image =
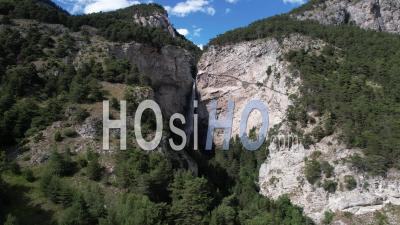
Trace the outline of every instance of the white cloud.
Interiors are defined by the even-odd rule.
[[[203,12],[208,14],[210,15],[214,15],[216,11],[210,4],[210,1],[206,0],[186,0],[185,2],[181,2],[177,3],[174,7],[169,6],[165,6],[165,8],[170,14],[181,17],[184,17],[191,13],[199,12]]]
[[[302,4],[306,3],[306,0],[284,0],[282,1],[286,4]]]
[[[202,50],[203,50],[204,46],[203,44],[198,44],[197,46]]]
[[[108,11],[114,10],[130,6],[135,4],[139,4],[139,0],[52,0],[57,3],[61,3],[66,6],[69,12],[73,14],[90,13],[98,12],[103,11],[103,12]]]
[[[201,32],[203,29],[201,28],[195,28],[193,31],[193,36],[198,37],[200,36]]]
[[[177,32],[182,35],[185,36],[186,36],[190,33],[188,29],[182,28],[178,29],[177,28]]]
[[[88,14],[89,13],[93,13],[103,11],[103,12],[115,10],[122,8],[124,8],[135,4],[139,4],[139,2],[138,1],[126,0],[97,0],[85,6],[84,11],[84,13]]]
[[[229,3],[234,3],[238,2],[238,0],[224,0]]]

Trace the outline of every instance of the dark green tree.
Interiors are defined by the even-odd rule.
[[[200,178],[192,176],[189,172],[178,172],[175,176],[170,188],[172,201],[170,214],[176,224],[188,225],[193,224],[202,224],[207,218],[210,208],[212,199],[210,193],[208,189],[208,184],[206,178]]]

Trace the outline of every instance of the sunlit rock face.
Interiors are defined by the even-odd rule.
[[[313,219],[318,224],[322,223],[325,212],[330,211],[338,214],[349,213],[365,222],[377,212],[391,205],[400,205],[400,172],[391,169],[386,177],[372,177],[356,170],[346,161],[351,155],[364,153],[361,149],[350,149],[340,142],[339,134],[335,133],[312,145],[307,150],[300,141],[291,146],[277,146],[273,144],[269,146],[270,153],[260,169],[258,182],[261,194],[269,198],[276,199],[283,195],[287,195],[293,203],[302,207],[306,215]],[[198,75],[196,79],[200,103],[200,116],[203,121],[208,119],[209,104],[213,99],[218,102],[217,113],[220,119],[224,119],[227,109],[228,100],[233,100],[235,104],[233,123],[232,136],[238,135],[242,112],[246,104],[254,99],[262,100],[268,106],[270,127],[277,125],[277,134],[284,138],[291,132],[287,120],[287,111],[292,102],[289,96],[293,94],[301,97],[298,90],[301,82],[295,68],[290,68],[290,62],[285,60],[285,54],[292,50],[299,50],[303,49],[312,54],[319,54],[326,45],[323,41],[315,40],[305,36],[293,34],[280,40],[270,38],[222,46],[210,46],[203,54],[198,64]],[[313,185],[307,181],[305,173],[306,161],[312,158],[313,152],[319,152],[318,161],[327,161],[333,168],[333,175],[328,178],[322,174],[320,182]],[[260,127],[261,118],[259,114],[253,113],[248,122],[248,128]],[[322,184],[328,180],[337,183],[336,191],[332,193],[324,189]],[[217,146],[222,147],[223,133],[218,131],[214,138],[214,142]],[[322,119],[315,116],[316,124],[303,128],[303,133],[310,133]],[[346,185],[346,178],[352,176],[356,182],[354,189],[349,189]],[[334,224],[354,224],[344,219],[338,218]],[[395,225],[399,221],[394,217],[390,217]]]
[[[360,27],[360,28],[386,32],[400,34],[400,1],[396,0],[330,0],[317,4],[311,9],[294,15],[292,16],[300,20],[315,20],[322,24],[330,24],[334,25],[345,24],[353,24]]]
[[[154,13],[153,15],[145,16],[140,15],[138,14],[134,14],[133,18],[135,23],[145,27],[158,28],[159,28],[169,33],[172,37],[176,37],[176,32],[174,28],[170,22],[167,14],[159,13]]]
[[[239,126],[242,112],[245,107],[250,101],[255,99],[263,101],[269,110],[269,123],[271,127],[283,121],[286,116],[286,111],[291,102],[288,96],[297,92],[298,84],[300,80],[289,71],[289,63],[284,59],[284,55],[291,50],[302,49],[320,49],[323,45],[321,41],[314,41],[307,37],[298,35],[291,35],[280,42],[274,38],[245,42],[237,44],[224,46],[211,46],[203,54],[198,64],[197,86],[201,105],[207,105],[213,100],[217,100],[218,104],[218,113],[222,120],[226,112],[228,100],[235,101],[235,106],[232,132],[232,136],[239,135]],[[255,111],[249,120],[247,128],[259,127],[262,120],[259,112]],[[203,120],[207,120],[208,112],[200,110],[200,116]],[[223,136],[217,135],[215,139],[216,144],[220,144]]]

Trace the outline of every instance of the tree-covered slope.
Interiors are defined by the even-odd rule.
[[[77,16],[71,16],[57,8],[39,1],[0,1],[2,12],[0,28],[0,119],[0,224],[103,224],[149,224],[263,224],[267,221],[272,224],[312,224],[300,208],[292,205],[287,197],[273,202],[258,194],[258,187],[254,182],[257,176],[257,170],[263,154],[247,153],[237,141],[233,142],[235,149],[229,153],[218,151],[217,160],[195,153],[190,157],[197,158],[195,164],[201,164],[197,174],[189,170],[187,165],[169,149],[148,153],[141,150],[133,142],[129,142],[127,151],[121,151],[113,154],[101,151],[101,120],[92,122],[98,115],[101,119],[102,100],[110,99],[111,115],[116,118],[120,107],[118,101],[125,98],[128,102],[128,116],[132,117],[140,101],[144,98],[152,98],[162,84],[152,87],[147,75],[140,71],[137,64],[111,54],[106,46],[127,46],[126,42],[134,41],[143,43],[144,50],[157,54],[166,43],[190,48],[195,46],[179,36],[174,39],[164,30],[137,26],[132,20],[132,13],[138,13],[142,16],[153,15],[154,10],[161,14],[166,12],[157,5],[140,5],[114,12]],[[151,135],[154,128],[154,119],[146,113],[143,120],[143,133]],[[188,53],[180,48],[169,48],[164,58],[181,52]],[[80,29],[84,24],[99,29],[97,33],[86,27]],[[112,145],[115,145],[118,134],[112,134]],[[128,140],[134,140],[133,132],[128,133]],[[174,63],[180,56],[170,57]],[[191,54],[198,51],[196,46]],[[174,64],[173,68],[183,66]]]
[[[51,23],[67,24],[69,19],[69,13],[59,7],[50,0],[0,0],[0,15],[7,15],[12,18],[34,19],[39,21]]]
[[[194,52],[199,52],[198,47],[189,41],[183,36],[178,34],[176,37],[172,37],[167,32],[160,28],[156,27],[144,27],[134,22],[133,15],[148,16],[158,13],[167,16],[167,13],[162,6],[155,4],[141,4],[111,12],[103,13],[104,12],[85,15],[72,16],[68,13],[49,0],[0,0],[0,15],[5,15],[9,18],[20,19],[33,19],[42,22],[54,24],[62,24],[78,32],[81,26],[91,26],[98,29],[100,34],[111,41],[126,42],[134,41],[147,44],[158,47],[170,45],[180,46]]]

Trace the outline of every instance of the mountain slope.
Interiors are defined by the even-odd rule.
[[[167,19],[165,11],[155,4],[139,5],[113,12],[74,17],[66,15],[66,21],[46,21],[36,15],[46,14],[41,1],[32,0],[21,2],[34,6],[35,11],[22,13],[24,9],[18,6],[19,1],[7,1],[15,7],[0,15],[0,115],[0,159],[0,224],[86,224],[141,224],[263,224],[267,222],[274,224],[314,224],[303,213],[301,208],[291,204],[288,198],[282,197],[275,201],[262,197],[258,192],[256,170],[264,159],[264,153],[246,154],[238,140],[233,142],[234,150],[230,152],[219,152],[188,151],[189,147],[182,151],[175,152],[168,146],[169,138],[180,139],[164,126],[162,141],[155,151],[147,152],[141,150],[135,140],[133,121],[138,104],[145,99],[153,99],[160,104],[166,125],[171,114],[190,110],[188,102],[194,96],[193,79],[196,70],[195,65],[198,48],[177,34]],[[120,109],[119,100],[127,100],[127,151],[119,151],[120,132],[114,130],[110,132],[110,151],[102,151],[102,100],[110,100],[110,119],[118,119]],[[146,109],[142,118],[142,133],[146,139],[154,138],[155,122],[153,114]],[[186,112],[190,117],[194,112]]]
[[[0,15],[5,15],[9,18],[22,19],[33,19],[42,22],[54,24],[61,24],[77,32],[83,26],[89,26],[97,28],[99,32],[98,34],[106,38],[111,41],[122,42],[128,42],[133,41],[157,47],[161,47],[167,45],[171,45],[180,46],[189,50],[197,54],[199,53],[198,47],[189,41],[183,36],[178,34],[169,22],[167,12],[160,6],[156,4],[143,4],[137,5],[111,12],[103,13],[96,13],[88,15],[72,16],[49,0],[0,0]]]
[[[268,105],[271,125],[277,125],[270,130],[269,154],[266,162],[262,165],[259,176],[259,182],[261,193],[268,197],[274,198],[286,194],[294,203],[304,207],[305,213],[319,223],[326,219],[330,212],[336,212],[336,221],[346,224],[370,223],[376,211],[384,210],[392,204],[399,205],[399,148],[400,132],[398,111],[399,103],[399,78],[398,73],[400,41],[397,35],[373,31],[374,27],[369,25],[369,10],[359,11],[348,18],[356,22],[325,23],[323,13],[336,12],[336,6],[333,2],[348,2],[346,8],[368,6],[371,1],[360,1],[314,1],[286,15],[277,16],[254,22],[247,27],[235,29],[219,36],[212,40],[200,60],[197,80],[200,96],[205,105],[210,99],[217,99],[223,112],[227,99],[232,98],[237,102],[237,116],[247,102],[254,98],[261,99]],[[383,19],[387,25],[381,24],[382,31],[397,32],[388,19]],[[395,16],[399,11],[399,7],[384,7]],[[397,224],[399,218],[390,214],[391,224]],[[248,125],[258,127],[258,121],[256,116]],[[237,134],[238,122],[234,119],[233,133]],[[347,220],[340,215],[351,214],[354,221]],[[301,143],[293,147],[293,138]],[[310,16],[298,18],[302,14]],[[303,37],[296,39],[293,43],[293,37]],[[384,4],[392,1],[380,1]]]
[[[362,1],[340,0],[329,0],[327,1],[318,1],[310,3],[309,9],[304,10],[293,15],[296,19],[303,20],[315,20],[322,24],[329,25],[327,24],[335,25],[352,24],[365,29],[380,31],[400,34],[400,14],[399,10],[400,6],[399,2],[395,0],[376,0]]]
[[[175,153],[163,142],[157,152],[148,155],[140,152],[130,131],[128,138],[129,151],[119,154],[112,150],[119,148],[117,131],[111,134],[111,152],[102,152],[101,140],[102,100],[111,100],[111,117],[117,118],[119,111],[119,100],[128,99],[128,121],[132,121],[138,103],[145,99],[152,99],[160,103],[164,116],[184,111],[192,89],[196,54],[199,50],[194,44],[171,32],[170,28],[136,23],[135,17],[145,21],[154,12],[166,25],[171,26],[164,12],[156,5],[138,6],[111,13],[76,17],[68,14],[46,1],[16,1],[0,0],[0,54],[0,160],[0,224],[16,219],[22,224],[121,224],[130,217],[139,224],[152,224],[156,221],[166,221],[167,203],[171,201],[168,187],[173,181],[173,169],[185,169],[190,166],[195,173],[196,165],[185,152]],[[143,132],[145,137],[151,136],[154,123],[151,116],[143,117]],[[159,216],[151,220],[145,212],[132,215],[132,203]],[[121,30],[127,33],[123,40],[110,41],[107,30],[115,31],[113,35],[120,35]],[[110,209],[118,209],[113,205],[129,210],[128,215],[121,215]],[[188,172],[186,178],[197,184],[199,180]],[[123,196],[128,196],[133,202],[124,207]],[[139,163],[147,167],[146,171],[139,169]],[[127,129],[134,131],[131,122]],[[193,47],[190,51],[180,46]],[[138,32],[125,30],[126,26]],[[138,188],[137,181],[145,185]],[[141,156],[140,162],[133,159]],[[105,198],[112,199],[105,203]],[[80,217],[74,215],[82,213]]]

